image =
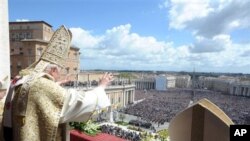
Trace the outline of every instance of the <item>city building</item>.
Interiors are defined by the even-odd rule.
[[[229,93],[229,90],[231,86],[231,84],[239,80],[236,79],[238,78],[232,77],[223,76],[217,77],[208,77],[200,76],[198,80],[198,83],[197,88],[203,89],[214,90],[212,91],[217,91],[227,94]]]
[[[42,54],[54,32],[51,25],[44,21],[27,21],[25,22],[9,22],[10,56],[11,64],[10,62],[11,76],[13,77],[18,74],[19,71],[27,67],[38,60]],[[64,70],[63,71],[62,76],[70,75],[71,79],[76,80],[80,69],[80,55],[79,48],[75,47],[76,46],[71,46],[68,55],[66,59],[66,65]]]
[[[229,92],[231,95],[244,96],[250,97],[250,83],[249,81],[247,82],[236,82],[231,84],[230,83]]]
[[[163,91],[165,91],[167,88],[167,80],[165,75],[159,75],[161,76],[157,76],[155,80],[156,82],[155,81],[156,85],[155,83],[156,87],[155,86],[156,90]]]
[[[135,84],[137,90],[144,90],[144,89],[148,90],[155,89],[155,78],[141,78],[139,79],[135,79],[131,81]]]
[[[152,76],[144,78],[133,79],[131,82],[134,84],[135,84],[137,90],[167,90],[167,88],[175,88],[176,86],[176,76],[168,75],[161,75],[157,76]],[[183,82],[186,83],[188,82]]]
[[[206,89],[220,92],[224,94],[227,94],[241,96],[250,96],[250,81],[248,80],[241,80],[241,78],[237,77],[220,76],[218,77],[208,77],[200,76],[198,82],[198,87],[196,88],[205,89]]]
[[[175,78],[175,87],[178,88],[190,88],[191,84],[191,76],[189,75],[176,75]]]

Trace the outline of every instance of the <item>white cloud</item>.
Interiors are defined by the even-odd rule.
[[[29,19],[16,19],[16,22],[24,22],[31,21]]]
[[[142,36],[136,33],[132,33],[131,30],[132,26],[129,24],[121,25],[107,30],[104,34],[97,36],[86,30],[79,28],[71,28],[73,35],[73,44],[77,44],[81,49],[82,54],[81,59],[82,69],[121,69],[154,70],[180,70],[192,71],[194,66],[199,71],[213,71],[250,72],[244,68],[250,65],[250,56],[245,55],[250,51],[250,44],[236,44],[231,41],[230,35],[223,34],[215,36],[212,39],[201,36],[197,36],[192,49],[188,45],[184,45],[176,47],[172,42],[159,41],[151,36]],[[211,41],[211,45],[207,43]]]
[[[70,28],[71,31],[74,35],[72,41],[75,44],[73,45],[80,46],[82,48],[91,48],[95,47],[98,43],[100,39],[99,37],[95,37],[91,35],[91,32],[81,28]]]
[[[181,29],[186,27],[186,23],[191,21],[195,19],[200,19],[198,18],[206,17],[213,9],[209,7],[209,1],[207,0],[188,0],[190,1],[182,0],[172,0],[168,3],[170,3],[170,7],[171,9],[169,11],[170,18],[170,22],[169,26],[172,28]]]
[[[218,1],[210,0],[192,0],[188,1],[184,0],[170,0],[169,2],[171,6],[167,9],[169,13],[170,21],[169,27],[176,29],[181,29],[185,28],[190,29],[197,35],[207,37],[212,37],[219,34],[227,34],[236,29],[241,28],[246,28],[250,27],[250,16],[249,18],[250,10],[250,0],[241,0],[243,1],[238,0],[234,1],[230,0],[222,0]]]
[[[228,44],[231,44],[230,36],[228,35],[217,35],[212,38],[213,39],[203,37],[201,36],[197,36],[196,39],[195,43],[190,48],[191,52],[197,53],[212,52],[218,52],[223,51]]]

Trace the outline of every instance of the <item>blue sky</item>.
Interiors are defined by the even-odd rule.
[[[10,21],[43,20],[52,25],[55,29],[63,24],[70,28],[73,34],[72,44],[78,46],[81,50],[81,68],[85,70],[90,69],[113,69],[148,70],[193,71],[194,66],[197,71],[214,72],[235,72],[250,73],[250,38],[250,1],[230,0],[130,0],[30,0],[9,0],[9,13]]]

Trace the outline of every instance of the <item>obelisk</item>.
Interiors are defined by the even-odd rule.
[[[8,7],[8,0],[0,0],[0,10],[1,8],[0,17],[0,57],[1,61],[0,66],[0,89],[1,91],[6,90],[7,87],[9,83],[10,79],[10,53],[9,48],[10,50],[9,43],[9,32]]]

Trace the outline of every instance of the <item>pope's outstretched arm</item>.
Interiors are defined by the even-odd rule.
[[[110,106],[110,101],[107,96],[104,90],[107,86],[113,79],[113,75],[110,73],[105,73],[99,82],[99,86],[96,88],[90,91],[84,92],[73,89],[69,90],[68,94],[66,94],[62,111],[60,121],[60,123],[63,123],[73,121],[80,121],[78,122],[86,121],[89,119],[95,110],[102,109],[107,107]]]

